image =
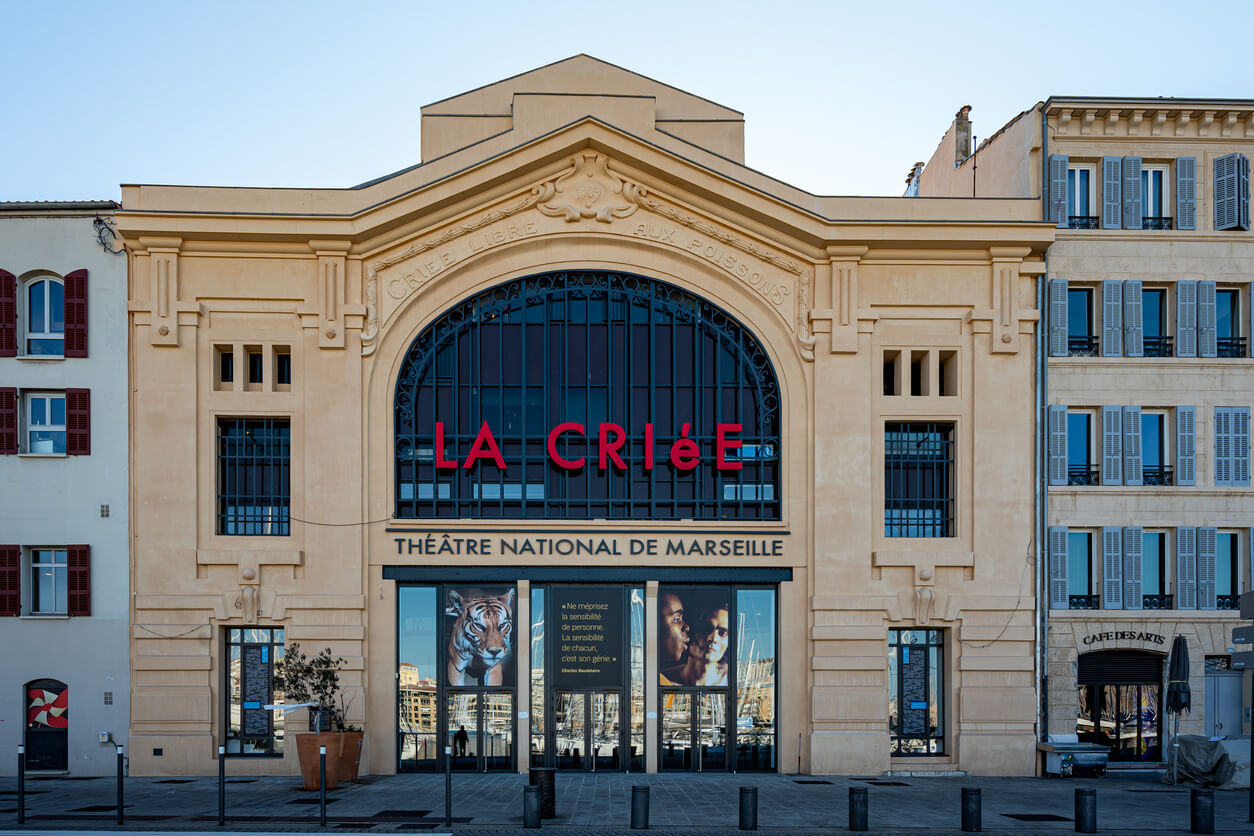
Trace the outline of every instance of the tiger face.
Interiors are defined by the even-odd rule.
[[[447,593],[448,607],[458,615],[451,630],[448,651],[448,685],[466,685],[467,679],[480,680],[483,685],[500,685],[503,681],[503,663],[512,651],[512,613],[515,593],[512,588],[502,595],[470,597],[450,588]]]

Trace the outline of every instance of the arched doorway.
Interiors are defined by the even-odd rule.
[[[68,765],[68,687],[64,683],[54,679],[39,679],[29,682],[25,687],[26,722],[25,728],[26,766],[32,770],[66,770]]]
[[[1111,762],[1157,762],[1163,759],[1160,719],[1162,711],[1164,655],[1152,652],[1132,650],[1106,650],[1079,655],[1077,678],[1077,733],[1081,741],[1111,746],[1110,757]]]

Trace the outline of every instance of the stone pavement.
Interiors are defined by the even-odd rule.
[[[1078,787],[1096,787],[1100,832],[1126,834],[1189,832],[1189,789],[1161,785],[1156,773],[1111,774],[1104,778],[1046,778],[836,777],[747,774],[557,774],[557,818],[543,821],[543,829],[569,835],[629,833],[632,786],[651,786],[650,829],[689,836],[737,832],[739,786],[758,787],[759,829],[777,833],[808,834],[846,832],[849,786],[868,787],[872,833],[959,833],[961,787],[982,789],[984,833],[1073,833],[1073,790]],[[440,775],[372,776],[328,793],[328,828],[318,828],[318,793],[302,790],[296,777],[227,779],[227,829],[236,831],[416,833],[521,834],[524,776],[512,774],[453,775],[453,827],[444,828],[444,778]],[[115,781],[111,778],[28,778],[25,828],[16,825],[16,778],[0,778],[0,828],[23,833],[69,830],[115,831]],[[217,832],[217,777],[125,779],[125,829],[160,833]],[[1247,820],[1248,797],[1245,791],[1215,791],[1216,829],[1219,833],[1254,832]]]

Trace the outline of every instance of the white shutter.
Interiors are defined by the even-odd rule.
[[[1121,168],[1122,162],[1120,157],[1103,157],[1102,163],[1103,181],[1102,214],[1102,229],[1118,229],[1122,227],[1121,220]]]
[[[1122,542],[1122,529],[1118,527],[1104,527],[1102,531],[1103,543],[1103,609],[1123,609]]]
[[[1197,609],[1196,550],[1196,527],[1179,527],[1176,531],[1176,584],[1175,605],[1177,609]]]
[[[1196,527],[1197,567],[1197,605],[1199,609],[1216,609],[1216,567],[1217,529],[1213,527]]]
[[[1122,282],[1118,280],[1107,280],[1102,282],[1103,306],[1102,341],[1101,356],[1122,356]]]
[[[1102,406],[1101,414],[1102,422],[1102,462],[1101,485],[1122,485],[1122,439],[1121,406]]]
[[[1049,561],[1049,605],[1051,609],[1069,609],[1068,550],[1068,529],[1064,527],[1048,527]]]
[[[1123,428],[1123,484],[1131,486],[1143,486],[1143,469],[1141,419],[1142,410],[1140,406],[1124,406],[1122,410]]]
[[[1183,486],[1194,486],[1196,482],[1195,429],[1196,410],[1194,406],[1178,406],[1176,410],[1176,447],[1177,455],[1175,484]]]
[[[1197,357],[1197,280],[1183,280],[1177,282],[1177,323],[1176,356],[1181,357]]]
[[[1142,282],[1138,280],[1128,280],[1123,283],[1124,323],[1124,355],[1130,357],[1143,357],[1143,311]]]
[[[1049,300],[1048,305],[1049,327],[1049,352],[1050,356],[1064,357],[1069,355],[1068,344],[1068,284],[1066,279],[1051,279],[1048,283]]]

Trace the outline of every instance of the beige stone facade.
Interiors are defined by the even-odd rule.
[[[352,189],[262,189],[125,185],[118,225],[128,243],[131,272],[133,543],[133,773],[210,773],[228,721],[226,638],[230,629],[279,628],[307,648],[327,646],[347,660],[349,718],[367,729],[363,771],[385,773],[398,769],[398,716],[422,709],[398,696],[432,674],[397,670],[397,568],[453,579],[517,567],[517,724],[510,767],[526,770],[530,599],[536,571],[623,573],[646,590],[645,762],[659,769],[658,589],[666,571],[787,570],[779,583],[774,697],[776,769],[818,773],[875,773],[897,768],[966,770],[980,774],[1032,774],[1038,715],[1033,456],[1037,282],[1054,233],[1035,201],[819,197],[743,166],[743,115],[584,55],[423,108],[422,164]],[[743,325],[761,344],[777,377],[781,416],[778,520],[398,519],[394,402],[407,351],[417,335],[464,299],[520,277],[565,270],[612,271],[648,277],[708,301]],[[290,534],[228,535],[219,522],[219,419],[269,417],[290,423]],[[885,537],[885,434],[888,423],[927,421],[952,427],[950,537]],[[935,724],[943,742],[936,757],[890,757],[888,633],[916,628],[942,631],[944,645]],[[467,539],[599,537],[620,556],[447,555],[403,543]],[[631,555],[632,539],[701,540],[711,531],[768,548],[766,555]],[[279,760],[238,758],[232,774],[296,770],[294,746]],[[272,369],[290,355],[290,383],[276,383]],[[234,379],[222,381],[222,354],[233,357]]]
[[[1051,481],[1044,525],[1054,532],[1091,535],[1089,577],[1077,583],[1061,540],[1054,572],[1043,564],[1042,584],[1059,583],[1057,600],[1041,602],[1047,640],[1048,733],[1076,732],[1078,676],[1087,654],[1099,651],[1141,651],[1164,660],[1175,635],[1188,639],[1194,709],[1179,724],[1182,733],[1241,734],[1240,690],[1222,669],[1233,652],[1236,596],[1251,589],[1250,523],[1254,509],[1248,474],[1249,438],[1225,423],[1233,410],[1246,415],[1254,401],[1254,363],[1250,349],[1254,236],[1247,223],[1230,225],[1219,199],[1248,207],[1248,184],[1227,190],[1221,175],[1227,161],[1254,156],[1254,101],[1104,98],[1051,98],[1022,113],[973,151],[960,140],[971,133],[963,111],[921,175],[920,196],[972,194],[1037,198],[1039,217],[1060,220],[1056,243],[1048,251],[1048,277],[1057,291],[1052,316],[1063,342],[1048,353],[1046,406],[1089,426],[1088,440],[1077,440],[1077,424],[1058,425],[1056,462],[1065,468]],[[1164,551],[1160,573],[1134,551],[1145,537],[1157,538]],[[1042,456],[1049,459],[1049,409],[1042,415]],[[1162,442],[1152,445],[1139,433],[1158,421]],[[1145,459],[1129,460],[1129,406],[1136,438],[1131,447]],[[1219,540],[1196,548],[1191,540],[1206,530]],[[1130,173],[1144,185],[1129,205]],[[1116,410],[1124,419],[1122,427],[1103,427]],[[1077,305],[1087,308],[1088,327],[1074,317]],[[1151,745],[1132,759],[1158,760]],[[1147,574],[1128,581],[1131,565]],[[1063,189],[1059,215],[1050,205]],[[1194,312],[1192,294],[1204,293]]]

